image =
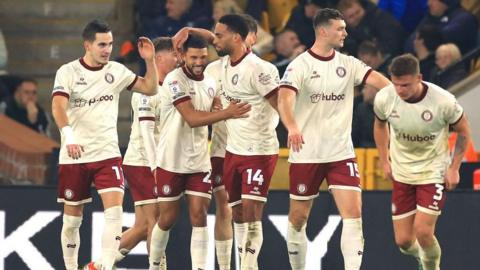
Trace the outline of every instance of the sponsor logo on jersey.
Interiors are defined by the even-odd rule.
[[[76,82],[76,85],[87,85],[87,83],[85,81],[84,77],[80,77],[78,82]]]
[[[238,76],[239,78],[238,74],[236,74],[232,77],[231,81],[233,85],[237,85],[238,81]]]
[[[112,84],[114,82],[114,78],[113,74],[109,73],[106,73],[104,78],[107,83]]]
[[[263,85],[267,85],[270,84],[271,80],[271,76],[270,74],[260,73],[258,77],[258,79],[259,83]]]
[[[147,105],[149,100],[147,96],[143,95],[142,94],[141,101],[142,106],[143,105]]]
[[[189,91],[189,95],[192,95],[190,96],[196,95],[196,93],[194,89],[192,88],[190,88]]]
[[[337,75],[341,78],[345,77],[346,73],[346,69],[343,67],[337,67],[336,72]]]
[[[307,186],[304,184],[298,184],[297,186],[297,190],[299,194],[305,194],[307,190]]]
[[[431,111],[427,110],[424,110],[426,111],[422,112],[421,116],[424,121],[429,122],[433,119],[433,115]]]
[[[65,189],[64,194],[65,198],[68,199],[72,199],[74,196],[74,192],[70,189]]]
[[[237,98],[232,97],[227,95],[226,92],[222,92],[221,95],[222,96],[228,101],[230,102],[234,102],[236,103],[241,102],[241,100]]]
[[[345,99],[345,94],[341,94],[337,95],[333,93],[327,94],[323,93],[319,93],[317,94],[313,94],[310,96],[312,104],[313,103],[317,103],[320,101],[341,101]]]
[[[398,139],[400,139],[411,142],[427,142],[435,140],[436,136],[437,135],[430,134],[432,135],[420,135],[416,134],[414,135],[403,133],[398,133],[397,138]]]
[[[390,116],[390,118],[400,118],[400,117],[396,110],[392,110],[392,112]]]
[[[53,89],[54,93],[56,91],[64,91],[65,90],[63,86],[57,86],[54,88]]]
[[[317,71],[313,71],[311,76],[310,79],[314,79],[322,77],[320,75],[320,73],[319,75]]]

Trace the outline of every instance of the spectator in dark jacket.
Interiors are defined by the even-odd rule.
[[[435,52],[438,47],[443,43],[443,38],[440,30],[437,26],[433,25],[423,25],[418,29],[416,33],[416,37],[414,41],[414,48],[415,54],[419,61],[420,69],[423,76],[423,80],[430,81],[430,78],[432,71],[435,67]]]
[[[449,87],[462,80],[468,75],[463,65],[454,65],[461,60],[461,54],[459,49],[456,45],[452,43],[448,43],[438,47],[435,54],[436,60],[436,67],[433,69],[430,81],[435,84],[447,90]]]
[[[289,63],[299,55],[305,51],[306,47],[302,44],[301,44],[297,35],[295,32],[289,29],[286,29],[281,32],[275,36],[274,47],[275,45],[275,58],[272,63],[276,66],[279,71],[280,78],[282,77]]]
[[[385,76],[388,76],[388,67],[391,61],[391,57],[385,57],[376,43],[371,41],[365,41],[360,44],[358,51],[358,58],[366,64],[371,67],[375,70],[381,73]]]
[[[418,29],[424,25],[436,25],[441,29],[442,35],[445,42],[453,43],[457,45],[463,54],[464,54],[475,48],[477,44],[478,30],[478,24],[476,18],[469,12],[464,9],[460,6],[459,0],[428,0],[429,12],[416,28]],[[415,33],[410,36],[405,45],[405,50],[409,52],[413,52],[413,41],[415,37]]]
[[[343,13],[347,26],[347,31],[348,35],[345,41],[344,50],[348,53],[355,56],[357,55],[358,46],[364,41],[373,41],[380,45],[384,55],[389,57],[399,55],[402,51],[402,46],[407,35],[400,23],[390,14],[380,9],[376,6],[368,1],[352,0],[341,0],[338,5],[338,9]]]

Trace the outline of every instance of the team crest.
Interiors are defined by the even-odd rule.
[[[162,190],[163,194],[165,195],[169,195],[171,192],[171,187],[167,184],[165,185],[163,185]]]
[[[105,77],[105,81],[110,84],[112,84],[114,81],[114,76],[110,73],[106,73],[104,79]]]
[[[427,110],[424,110],[426,111],[422,112],[421,116],[424,121],[429,122],[433,119],[433,115],[431,111]]]
[[[65,198],[68,199],[72,199],[74,195],[74,192],[70,189],[65,189],[64,194]]]
[[[297,190],[299,194],[303,194],[306,193],[307,189],[306,185],[304,184],[298,184],[297,186]]]
[[[211,87],[209,87],[207,91],[210,97],[214,97],[214,95],[215,93],[213,88]]]
[[[220,184],[221,182],[221,176],[220,175],[216,175],[214,180],[216,184]]]
[[[337,75],[341,78],[345,77],[346,73],[346,69],[343,67],[337,67],[336,72]]]
[[[238,81],[238,76],[239,78],[238,74],[236,74],[232,77],[231,81],[233,85],[237,85]]]

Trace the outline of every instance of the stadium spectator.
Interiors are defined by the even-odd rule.
[[[375,42],[369,41],[365,41],[360,44],[358,51],[358,58],[370,67],[386,76],[388,75],[388,66],[390,62],[391,58],[389,57],[385,57],[383,53]]]
[[[279,71],[280,76],[282,77],[289,63],[299,55],[305,51],[306,47],[300,41],[297,35],[292,29],[286,29],[279,33],[275,37],[275,58],[272,63],[276,66]]]
[[[379,8],[384,10],[392,14],[402,25],[405,30],[409,33],[413,32],[420,21],[422,20],[428,9],[427,4],[427,0],[379,0],[377,4]]]
[[[416,36],[414,42],[414,49],[415,55],[419,61],[420,69],[421,74],[423,75],[423,79],[430,82],[432,71],[435,67],[435,52],[438,47],[443,43],[443,39],[442,34],[440,30],[437,26],[428,24],[420,27],[416,32]]]
[[[445,89],[447,89],[451,86],[465,78],[468,75],[463,64],[452,66],[461,60],[461,54],[459,49],[456,45],[452,43],[447,43],[449,44],[444,44],[438,47],[435,54],[436,62],[436,67],[432,70],[431,81],[432,82]]]
[[[352,0],[341,0],[338,5],[338,9],[343,13],[347,26],[347,31],[348,35],[345,41],[344,51],[351,55],[357,56],[358,46],[364,41],[373,41],[378,44],[385,57],[392,57],[398,55],[402,50],[402,45],[406,37],[406,33],[400,23],[390,14],[380,9],[374,4],[368,1]]]
[[[4,100],[6,97],[10,95],[10,92],[7,86],[3,81],[3,75],[7,74],[7,69],[8,53],[3,33],[0,28],[0,102]]]
[[[12,96],[8,97],[0,106],[0,111],[12,119],[38,132],[49,136],[49,125],[50,121],[48,116],[38,103],[38,84],[36,80],[27,78],[21,80],[20,84],[16,88]]]
[[[457,45],[463,54],[464,54],[475,48],[477,44],[478,32],[478,24],[477,20],[473,14],[467,11],[460,6],[459,0],[429,0],[428,2],[429,12],[419,24],[417,29],[425,25],[435,25],[441,29],[442,35],[445,42],[453,43]],[[413,32],[407,40],[405,46],[405,51],[409,52],[413,52],[413,44],[416,34]]]
[[[367,85],[362,90],[363,101],[359,103],[356,107],[353,112],[352,129],[352,141],[355,148],[359,147],[362,148],[374,148],[375,144],[373,134],[374,115],[373,106],[374,99],[377,92],[377,89]]]

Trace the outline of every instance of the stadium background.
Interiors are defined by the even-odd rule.
[[[58,156],[59,134],[54,124],[50,125],[51,134],[50,138],[32,131],[0,114],[0,269],[62,269],[58,234],[61,225],[60,212],[61,207],[55,203],[56,165]],[[138,3],[149,4],[147,0],[1,0],[0,5],[0,29],[3,33],[8,53],[8,64],[6,68],[9,75],[34,77],[39,82],[38,103],[48,112],[50,107],[50,97],[55,71],[60,65],[83,55],[80,34],[85,23],[93,18],[105,18],[113,27],[115,46],[112,58],[123,61],[132,69],[142,72],[128,46],[138,33]],[[480,220],[478,215],[480,208],[480,194],[474,190],[475,183],[480,190],[480,177],[478,153],[474,151],[462,166],[461,173],[462,178],[459,190],[449,194],[447,206],[439,222],[438,235],[443,248],[442,269],[479,269],[480,261],[474,253],[479,251]],[[392,184],[385,180],[379,164],[377,150],[368,148],[356,148],[364,193],[366,251],[365,262],[362,269],[410,269],[413,264],[408,258],[401,256],[394,246],[389,211],[389,191]],[[288,165],[286,161],[288,150],[282,149],[271,187],[272,192],[267,205],[265,248],[261,255],[261,264],[267,269],[289,269],[285,243],[279,230],[271,220],[276,215],[281,216],[287,214]],[[478,47],[465,55],[462,64],[468,67],[469,76],[447,90],[455,94],[469,116],[471,123],[474,149],[480,149],[480,112],[477,105],[480,100],[480,73],[477,69]],[[267,0],[262,2],[265,9],[260,14],[259,24],[274,36],[284,27],[288,20],[292,9],[298,4],[296,0]],[[309,228],[316,228],[320,231],[328,222],[330,215],[333,225],[337,214],[327,193],[322,193],[315,205]],[[23,240],[17,244],[10,237],[16,232],[27,233],[19,229],[40,211],[50,212],[52,220],[30,238],[32,245]],[[341,269],[341,257],[338,250],[339,226],[333,228],[331,241],[325,242],[325,257],[316,256],[322,269]],[[118,127],[120,146],[124,151],[130,132],[130,93],[123,91],[120,103]],[[82,233],[81,259],[86,261],[93,256],[91,244],[93,211],[100,211],[97,199],[88,210]],[[178,239],[168,250],[172,270],[189,268],[181,254],[187,254],[189,232]],[[146,256],[138,254],[128,259],[120,266],[130,269],[146,269]],[[28,267],[26,263],[32,255],[33,249],[37,249],[53,268],[37,268],[38,264]],[[461,3],[476,15],[480,9],[479,1],[467,0]],[[185,214],[176,229],[188,232],[188,223]],[[132,211],[129,194],[124,205],[127,210]],[[309,238],[312,242],[319,232],[309,231]],[[162,6],[163,0],[149,2]],[[322,251],[319,245],[315,250],[320,255]],[[175,265],[175,261],[180,261],[186,265]]]

